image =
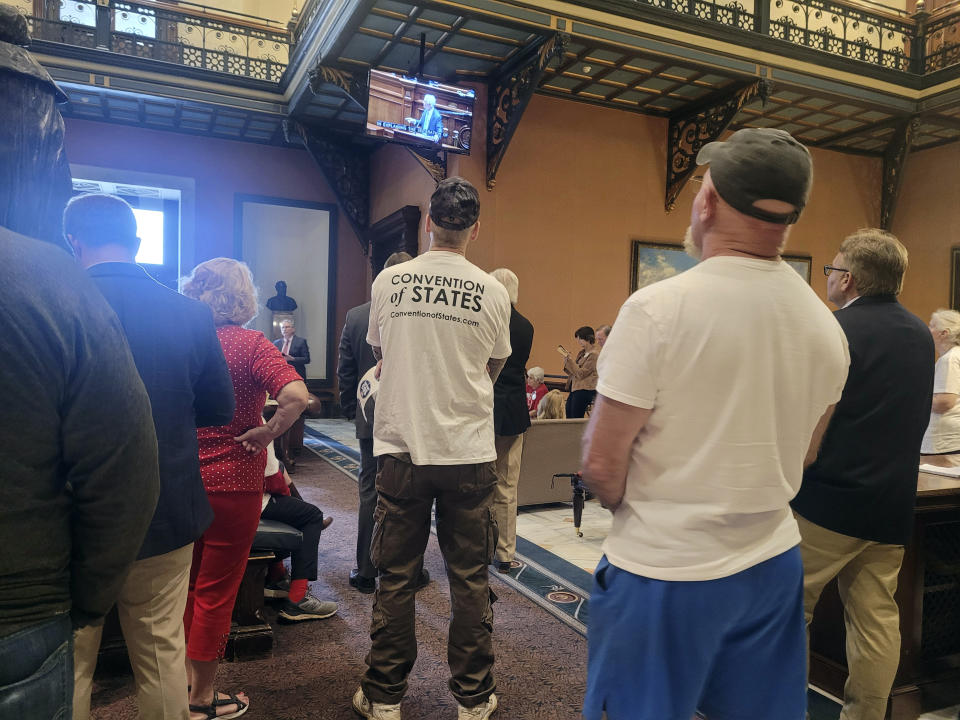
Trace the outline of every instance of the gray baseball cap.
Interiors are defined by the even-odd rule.
[[[475,187],[466,180],[460,177],[451,177],[440,182],[431,197],[429,213],[432,220],[440,227],[456,231],[467,229],[475,224],[479,216],[480,210],[479,196]]]
[[[798,220],[808,198],[813,176],[812,159],[806,148],[785,131],[767,128],[738,130],[724,142],[710,142],[699,151],[696,161],[698,165],[709,164],[711,180],[721,198],[739,212],[770,223],[793,224]],[[794,205],[795,211],[788,213],[774,213],[753,206],[758,200],[777,200]]]

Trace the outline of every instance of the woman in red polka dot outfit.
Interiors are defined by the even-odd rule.
[[[223,653],[229,631],[233,606],[259,520],[267,444],[288,429],[305,409],[308,396],[305,383],[276,347],[260,332],[242,328],[257,314],[257,295],[249,268],[245,264],[228,258],[216,258],[198,265],[185,283],[182,293],[210,305],[235,389],[236,410],[230,425],[198,429],[200,472],[216,518],[195,545],[184,624],[187,641],[187,665],[192,719],[239,717],[250,704],[245,695],[215,694],[214,683],[218,662]],[[264,425],[262,415],[267,393],[278,401],[277,413]]]

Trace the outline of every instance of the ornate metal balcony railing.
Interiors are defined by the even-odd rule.
[[[960,63],[960,0],[930,15],[923,10],[923,0],[918,1],[918,12],[914,14],[864,0],[620,0],[619,7],[632,5],[652,7],[737,29],[749,31],[804,47],[867,63],[879,68],[921,75]]]
[[[13,0],[25,10],[34,38],[77,46],[109,50],[125,55],[154,59],[271,82],[279,81],[291,57],[293,47],[312,23],[327,0],[308,0],[288,29],[276,23],[233,12],[225,17],[223,12],[181,1],[175,10],[160,2],[111,0],[100,6],[96,0]],[[866,0],[586,0],[585,5],[629,13],[631,7],[650,8],[762,36],[863,63],[877,69],[921,76],[960,64],[960,0],[955,0],[929,14],[923,8],[923,0],[917,0],[918,11],[912,14]],[[36,5],[49,8],[43,18],[30,14]]]
[[[271,27],[269,21],[239,14],[229,18],[207,12],[207,7],[186,3],[183,10],[172,10],[167,6],[155,6],[147,2],[124,2],[112,0],[106,6],[85,0],[61,0],[45,17],[27,16],[33,39],[104,50],[132,57],[146,58],[277,83],[287,66],[290,49],[289,31],[275,24]]]

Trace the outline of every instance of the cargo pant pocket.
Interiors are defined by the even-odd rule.
[[[496,553],[499,537],[499,529],[493,508],[488,508],[486,512],[487,519],[486,526],[486,539],[485,558],[486,564],[491,564],[495,561]]]
[[[371,539],[370,552],[371,560],[375,568],[379,569],[383,560],[383,549],[385,528],[386,512],[384,508],[378,506],[374,512],[374,526]]]
[[[489,590],[487,605],[481,618],[481,622],[488,632],[493,632],[493,623],[494,619],[493,608],[493,604],[499,599],[492,589]]]

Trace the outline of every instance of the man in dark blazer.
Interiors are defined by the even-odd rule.
[[[531,323],[515,309],[518,296],[518,277],[511,271],[501,267],[490,274],[505,286],[511,301],[510,332],[511,353],[494,386],[494,427],[497,456],[496,466],[497,480],[493,508],[500,531],[496,551],[496,561],[499,573],[508,573],[514,558],[516,543],[517,492],[524,431],[531,425],[526,402],[526,365],[531,351],[534,329]]]
[[[306,375],[305,365],[310,363],[310,353],[306,339],[295,335],[295,325],[292,320],[286,319],[280,322],[280,327],[283,337],[272,342],[281,352],[287,361],[305,381]]]
[[[73,198],[64,214],[64,233],[74,252],[119,318],[151,402],[159,454],[160,496],[145,540],[125,582],[117,605],[121,624],[137,680],[139,715],[145,718],[188,717],[183,618],[194,543],[214,518],[200,476],[196,427],[227,425],[233,417],[235,402],[232,382],[208,307],[156,283],[134,260],[140,244],[133,210],[121,199],[110,195],[86,195]],[[103,628],[86,628],[75,635],[75,674],[74,717],[83,720],[89,716],[91,684]],[[117,477],[117,492],[123,492],[123,477]]]
[[[361,464],[358,487],[359,497],[356,566],[349,574],[349,584],[362,593],[371,593],[375,592],[377,572],[370,557],[370,547],[374,523],[373,517],[377,502],[376,479],[377,463],[373,453],[373,417],[367,419],[357,406],[357,391],[359,381],[376,363],[372,350],[366,340],[370,310],[370,301],[348,311],[343,328],[339,348],[339,357],[337,370],[340,404],[343,416],[354,420],[361,451]],[[413,259],[406,252],[397,252],[388,257],[383,267],[389,267]]]
[[[799,524],[804,571],[804,606],[808,625],[823,587],[837,576],[846,622],[849,678],[845,686],[842,717],[854,720],[882,720],[899,662],[900,637],[898,607],[894,598],[905,545],[911,537],[921,440],[930,416],[935,356],[932,336],[925,323],[897,302],[907,264],[907,249],[892,235],[879,229],[860,230],[845,239],[831,265],[826,266],[828,299],[841,308],[835,314],[848,339],[851,361],[846,385],[830,420],[816,459],[805,470],[802,486],[792,504]]]

